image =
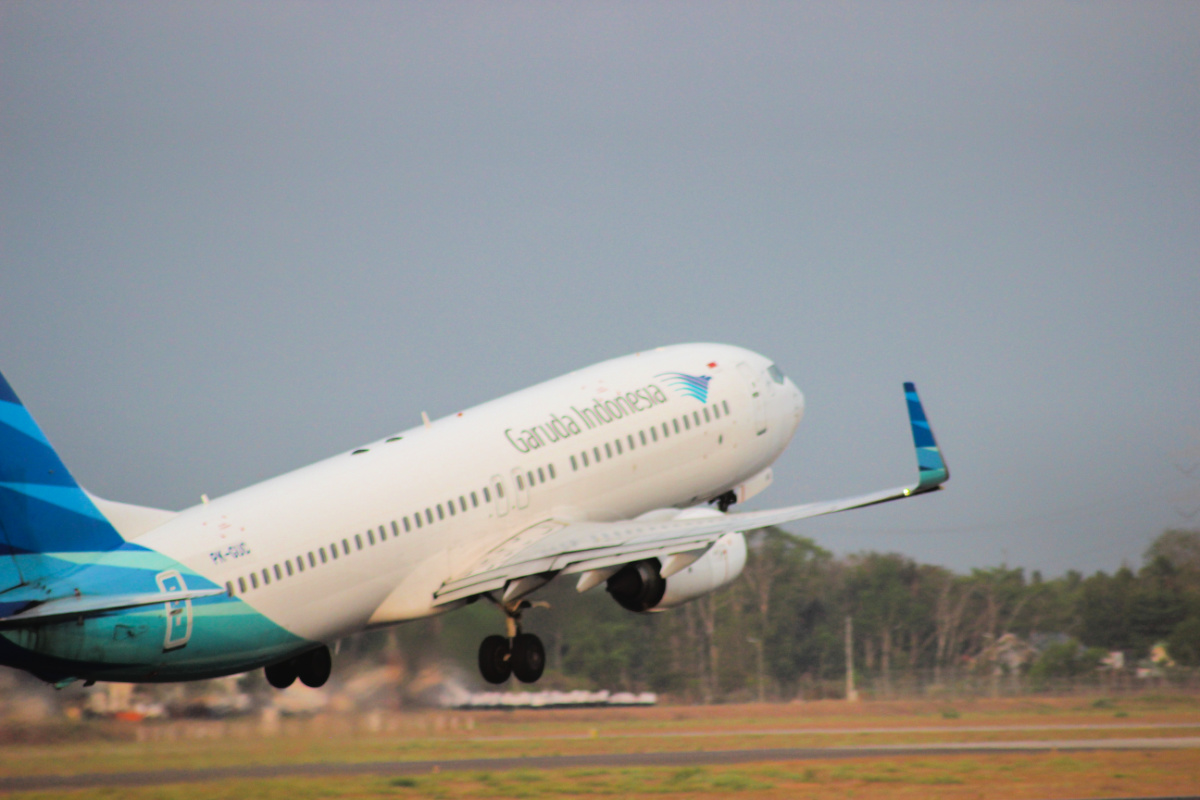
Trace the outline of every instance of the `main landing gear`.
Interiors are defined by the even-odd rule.
[[[522,612],[533,606],[528,600],[520,600],[506,604],[499,604],[506,616],[506,636],[492,635],[485,638],[480,646],[478,659],[480,671],[485,680],[494,684],[504,683],[512,675],[525,684],[535,682],[543,675],[545,664],[545,649],[537,635],[521,632],[519,622]]]
[[[324,685],[330,676],[332,664],[330,652],[327,647],[321,646],[284,661],[266,667],[264,671],[268,682],[275,688],[282,689],[289,687],[298,677],[304,685],[315,688]]]
[[[729,508],[737,502],[737,497],[736,493],[730,490],[708,501],[711,504],[715,503],[722,513],[726,512]]]

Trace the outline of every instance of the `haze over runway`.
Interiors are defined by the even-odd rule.
[[[1163,528],[1200,526],[1200,85],[1200,7],[1190,3],[942,5],[639,5],[233,5],[125,3],[0,5],[0,367],[80,481],[100,496],[178,509],[390,433],[605,358],[678,341],[724,341],[772,356],[807,395],[807,417],[755,508],[846,495],[909,482],[912,454],[900,382],[916,380],[954,478],[939,495],[789,527],[834,551],[888,550],[962,570],[1006,563],[1052,574],[1139,565],[1143,550]]]

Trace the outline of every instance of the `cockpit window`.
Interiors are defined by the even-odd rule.
[[[767,372],[771,379],[778,384],[784,384],[785,377],[781,369],[777,365],[773,364],[767,368]]]

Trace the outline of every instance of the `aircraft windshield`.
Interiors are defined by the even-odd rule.
[[[784,373],[782,371],[777,365],[773,364],[767,368],[767,372],[771,379],[778,384],[783,384],[785,379]]]

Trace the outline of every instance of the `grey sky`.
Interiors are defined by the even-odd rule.
[[[303,4],[3,3],[0,18],[0,366],[84,485],[113,499],[180,508],[413,424],[607,357],[684,340],[730,341],[773,356],[807,394],[809,413],[761,505],[825,498],[905,483],[914,469],[899,383],[916,380],[954,476],[944,494],[793,526],[836,552],[883,549],[962,569],[1006,562],[1050,573],[1136,565],[1152,537],[1200,508],[1200,452],[1200,4]]]

